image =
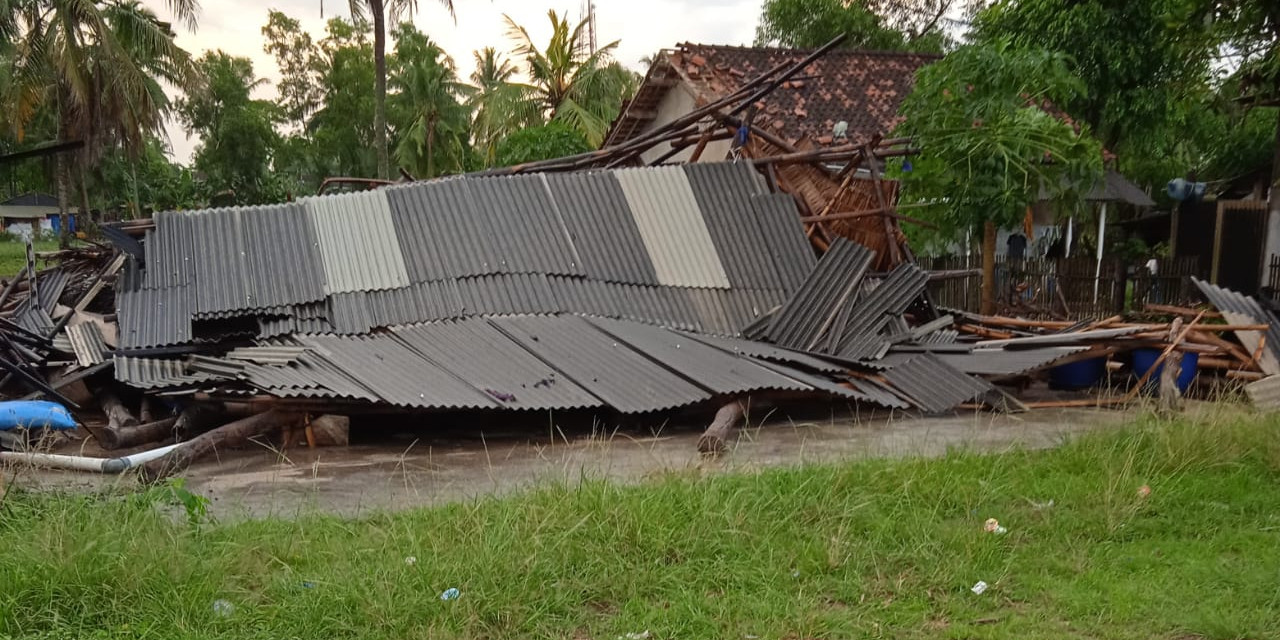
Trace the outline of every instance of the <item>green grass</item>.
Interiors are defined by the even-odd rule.
[[[0,513],[0,635],[71,638],[601,638],[648,631],[656,638],[1258,638],[1280,636],[1280,419],[1231,413],[1210,423],[1138,421],[1128,429],[1085,436],[1056,450],[982,455],[956,451],[941,459],[885,460],[770,470],[752,475],[671,475],[631,487],[587,479],[578,488],[550,485],[514,496],[353,520],[317,515],[285,520],[192,524],[155,503],[164,492],[130,496],[52,497],[12,491]],[[1009,528],[1003,537],[982,532],[989,516]],[[213,603],[221,598],[235,605],[229,616],[215,613]],[[460,599],[443,603],[438,595],[451,586],[462,590]],[[983,596],[969,592],[979,579],[992,585]]]
[[[26,246],[24,242],[9,240],[11,241],[0,241],[0,277],[8,277],[17,274],[26,264]],[[57,241],[39,241],[34,244],[35,251],[55,251],[58,247]]]

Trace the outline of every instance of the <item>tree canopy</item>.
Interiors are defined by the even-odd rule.
[[[903,196],[910,201],[936,204],[929,219],[957,232],[990,222],[998,226],[1012,226],[1020,222],[1027,206],[1039,199],[1043,189],[1053,196],[1070,198],[1090,189],[1102,173],[1101,145],[1091,137],[1087,125],[1072,125],[1054,106],[1082,95],[1084,86],[1062,54],[1016,48],[1005,42],[960,47],[943,60],[920,70],[915,90],[903,103],[901,132],[913,137],[921,153],[903,175]]]

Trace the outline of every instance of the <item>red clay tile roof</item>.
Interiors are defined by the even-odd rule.
[[[831,140],[836,122],[848,121],[847,141],[865,140],[876,134],[888,134],[898,121],[897,108],[913,88],[915,71],[941,56],[911,53],[847,50],[835,50],[821,57],[765,98],[755,117],[755,123],[793,142],[804,137],[820,145],[844,142]],[[745,83],[779,64],[799,61],[810,52],[802,50],[690,44],[681,44],[678,49],[663,51],[657,58],[636,98],[615,124],[608,143],[619,144],[642,132],[653,120],[656,108],[675,80],[689,83],[702,103],[729,94]]]

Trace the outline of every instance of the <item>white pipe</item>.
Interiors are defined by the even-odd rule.
[[[1107,212],[1107,202],[1104,201],[1101,205],[1097,248],[1097,263],[1095,273],[1095,279],[1093,289],[1093,302],[1097,304],[1099,289],[1099,284],[1104,248],[1106,218]]]
[[[119,473],[164,456],[185,443],[180,443],[117,458],[99,458],[26,452],[0,452],[0,461],[43,467],[105,473]]]

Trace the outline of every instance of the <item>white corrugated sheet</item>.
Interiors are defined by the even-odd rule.
[[[615,173],[625,195],[660,284],[674,286],[729,288],[730,283],[685,173],[678,166],[640,169],[620,170]]]
[[[385,191],[373,190],[323,197],[312,197],[304,200],[308,213],[313,219],[321,250],[325,275],[327,293],[391,289],[407,286],[409,282],[404,260],[393,224]]]

